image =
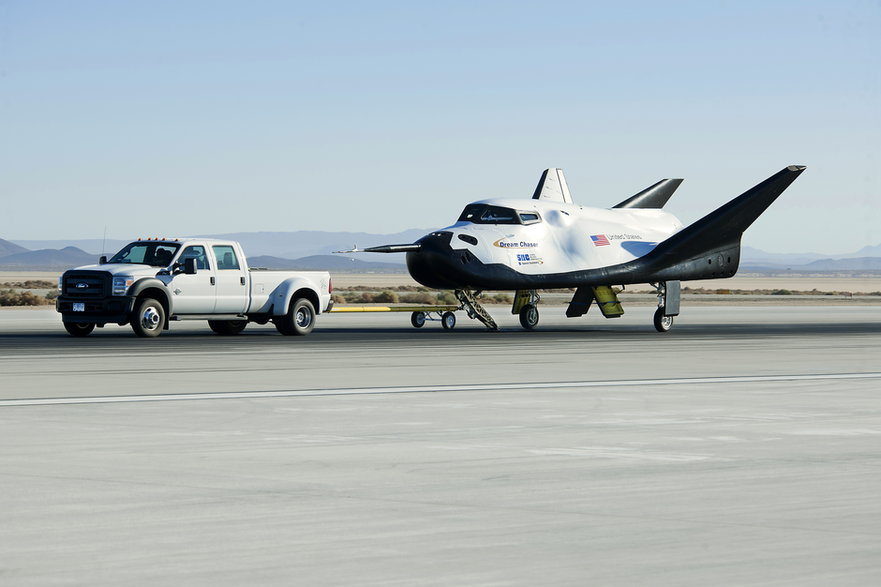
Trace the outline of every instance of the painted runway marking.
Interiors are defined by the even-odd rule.
[[[201,400],[335,396],[354,395],[405,394],[540,389],[559,389],[675,385],[714,384],[739,383],[877,379],[881,378],[881,372],[861,373],[745,376],[617,380],[596,381],[532,382],[488,384],[472,384],[437,386],[413,386],[358,388],[336,388],[293,390],[223,392],[130,395],[55,398],[15,399],[0,400],[0,407],[142,402]]]

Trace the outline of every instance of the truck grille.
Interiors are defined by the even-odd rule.
[[[95,299],[107,297],[111,295],[112,278],[108,272],[98,271],[69,271],[64,274],[63,280],[62,295],[70,298],[87,299]]]

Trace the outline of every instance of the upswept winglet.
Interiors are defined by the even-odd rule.
[[[798,165],[790,165],[662,242],[650,253],[639,259],[639,263],[652,271],[652,280],[662,281],[666,279],[701,279],[732,276],[736,273],[739,263],[742,234],[789,186],[807,167]]]
[[[666,204],[683,181],[680,177],[673,179],[664,179],[643,190],[624,201],[612,207],[614,208],[643,208],[660,209]]]

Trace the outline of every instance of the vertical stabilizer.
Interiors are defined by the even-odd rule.
[[[572,199],[562,169],[556,168],[551,168],[544,171],[533,195],[532,199],[552,201],[568,203],[572,203]]]

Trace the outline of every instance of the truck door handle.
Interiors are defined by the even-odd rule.
[[[243,276],[241,276],[240,279],[241,284],[243,287],[246,283],[245,277]]]
[[[210,278],[210,285],[214,286],[215,284],[215,278],[216,277],[212,276]]]

